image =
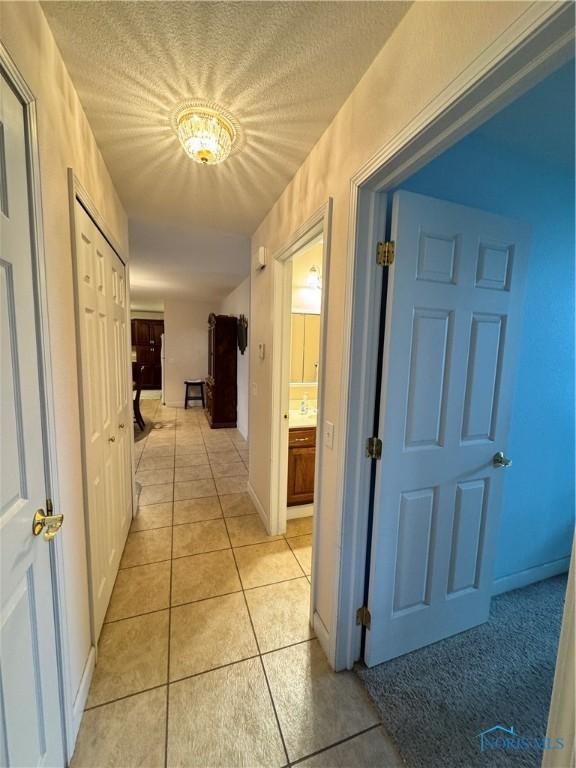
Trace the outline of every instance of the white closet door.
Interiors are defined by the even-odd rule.
[[[12,768],[62,765],[64,761],[60,702],[59,698],[50,551],[53,544],[41,534],[33,536],[32,523],[37,510],[46,509],[46,494],[38,351],[36,329],[33,264],[31,247],[25,129],[23,106],[0,72],[0,564],[0,765]]]
[[[97,227],[81,205],[75,204],[77,292],[80,345],[85,474],[91,580],[91,599],[94,629],[97,640],[106,613],[129,523],[126,514],[129,498],[131,503],[131,474],[127,469],[127,458],[130,454],[127,438],[118,436],[120,423],[125,424],[121,432],[126,433],[131,425],[127,416],[126,345],[115,341],[123,326],[125,335],[125,287],[124,268]],[[123,385],[125,392],[123,399],[120,393]],[[122,311],[124,318],[119,320]]]
[[[111,346],[113,357],[110,380],[113,417],[113,434],[115,440],[112,446],[116,485],[115,495],[118,505],[118,526],[119,548],[121,552],[132,518],[132,478],[130,445],[132,430],[132,403],[129,397],[131,380],[128,376],[127,336],[126,315],[126,272],[124,264],[108,244],[107,249],[108,274],[110,282],[109,301],[109,324],[111,335]]]

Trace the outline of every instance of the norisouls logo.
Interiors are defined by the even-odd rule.
[[[534,737],[520,736],[516,734],[513,726],[507,727],[498,724],[478,734],[480,741],[480,752],[495,750],[518,751],[533,750],[541,751],[545,750],[564,749],[564,738]]]

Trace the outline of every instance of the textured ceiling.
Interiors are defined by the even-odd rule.
[[[251,234],[278,197],[409,7],[407,2],[358,2],[43,2],[43,7],[118,191],[130,218],[150,222],[187,224],[190,228]],[[203,167],[187,159],[170,127],[170,116],[177,103],[190,97],[216,101],[236,115],[245,136],[243,149],[219,166]]]

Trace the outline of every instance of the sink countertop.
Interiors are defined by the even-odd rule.
[[[316,427],[317,421],[317,414],[310,412],[306,414],[302,414],[297,410],[289,410],[289,428],[306,427]]]

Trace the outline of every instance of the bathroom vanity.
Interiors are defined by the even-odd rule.
[[[315,426],[298,426],[289,428],[288,473],[287,496],[287,505],[292,506],[312,503],[314,498],[315,447],[316,443],[316,430]]]

